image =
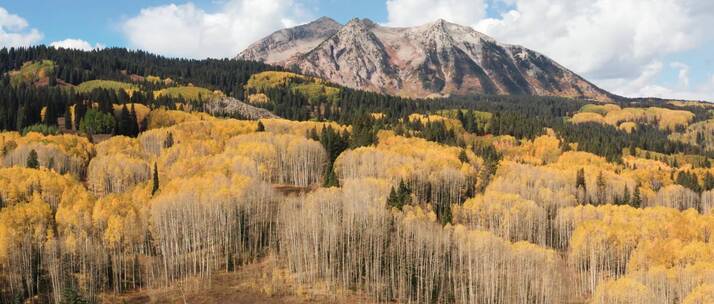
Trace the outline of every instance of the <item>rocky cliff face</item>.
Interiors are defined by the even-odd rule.
[[[283,62],[292,57],[298,54],[303,54],[308,52],[316,47],[322,42],[336,33],[342,28],[342,25],[327,17],[323,17],[310,23],[292,28],[279,30],[267,37],[251,45],[244,51],[239,54],[236,59],[259,61],[263,61],[267,63],[274,63]]]
[[[343,27],[329,19],[322,18],[314,22],[297,28],[279,31],[242,52],[237,58],[257,60],[280,65],[300,68],[304,73],[318,76],[349,87],[396,95],[412,97],[432,97],[481,93],[492,94],[515,94],[578,97],[609,101],[611,95],[543,55],[520,46],[502,44],[472,28],[451,23],[441,20],[413,28],[395,28],[380,26],[367,19],[354,19]],[[303,33],[293,39],[281,39],[289,36],[284,31]]]

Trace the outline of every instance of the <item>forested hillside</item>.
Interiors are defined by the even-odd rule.
[[[142,52],[114,49],[86,52],[40,47],[0,51],[0,303],[75,303],[120,301],[129,294],[174,289],[185,302],[230,274],[261,265],[260,283],[243,286],[267,298],[289,294],[306,302],[326,297],[332,302],[355,301],[433,303],[710,303],[714,282],[714,118],[710,104],[649,99],[627,100],[611,103],[552,97],[482,95],[442,99],[415,100],[349,89],[320,79],[249,61],[170,59]],[[260,109],[260,120],[241,111],[224,111],[231,102],[239,108]]]

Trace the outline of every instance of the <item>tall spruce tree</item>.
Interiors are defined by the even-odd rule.
[[[157,164],[155,161],[153,170],[152,189],[152,196],[158,191],[160,186],[159,183],[159,178]]]
[[[26,163],[26,167],[28,168],[37,169],[39,168],[38,154],[37,154],[36,150],[32,149],[29,153]]]

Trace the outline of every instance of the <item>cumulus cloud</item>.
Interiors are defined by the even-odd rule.
[[[139,14],[126,20],[122,25],[121,30],[131,46],[169,56],[195,58],[221,58],[234,56],[250,44],[278,29],[295,25],[307,19],[307,14],[300,4],[292,0],[231,0],[223,3],[218,11],[208,12],[190,2],[178,5],[172,4],[142,9]]]
[[[484,0],[386,0],[389,25],[412,25],[426,22],[441,17],[461,24],[470,25],[502,42],[522,45],[541,52],[606,89],[628,96],[642,96],[638,94],[663,94],[671,92],[687,95],[701,90],[694,86],[689,83],[690,67],[674,63],[667,65],[663,63],[667,56],[700,47],[714,37],[709,31],[714,25],[714,1],[707,0]],[[668,87],[657,85],[658,77],[668,65],[678,73],[679,83]],[[488,5],[505,9],[495,17],[484,17],[484,12]]]
[[[435,20],[441,18],[455,23],[469,25],[474,24],[484,17],[486,9],[486,3],[482,0],[387,0],[388,25],[393,26],[414,26],[424,24]]]
[[[673,62],[669,65],[673,68],[678,70],[678,78],[680,86],[687,88],[689,87],[689,72],[690,68],[689,65],[679,62]]]
[[[639,76],[647,66],[665,55],[689,49],[695,46],[705,38],[704,29],[714,27],[714,7],[709,0],[562,0],[545,1],[514,0],[514,7],[499,18],[484,19],[476,24],[476,28],[506,42],[521,44],[540,51],[579,73],[598,79],[633,78]]]
[[[69,38],[71,39],[67,39],[50,43],[50,46],[57,48],[74,49],[88,51],[96,49],[101,49],[105,47],[104,45],[98,43],[93,46],[88,42],[84,40],[78,39],[73,39]]]
[[[683,63],[677,62],[670,63],[669,66],[677,71],[678,79],[678,84],[667,85],[657,84],[657,80],[665,71],[666,65],[660,61],[655,61],[644,66],[640,75],[633,79],[606,79],[600,81],[602,86],[613,88],[612,92],[623,96],[636,97],[652,97],[693,100],[714,101],[714,75],[711,75],[709,80],[697,85],[690,86],[689,79],[689,65]]]
[[[37,29],[29,28],[28,22],[23,18],[17,15],[12,14],[2,7],[0,7],[0,47],[14,47],[27,46],[38,43],[42,39],[43,35]]]

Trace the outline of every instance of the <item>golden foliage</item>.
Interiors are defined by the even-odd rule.
[[[387,132],[380,132],[377,147],[363,147],[343,152],[337,159],[335,163],[335,173],[342,180],[370,177],[390,180],[391,184],[396,185],[401,181],[407,182],[418,202],[428,202],[427,198],[436,198],[434,203],[442,205],[460,202],[463,197],[463,189],[469,185],[475,183],[474,178],[483,161],[470,151],[466,151],[468,162],[462,162],[459,158],[462,149],[455,147],[451,147],[417,138],[406,138]]]
[[[585,109],[588,112],[581,112],[577,113],[571,118],[571,122],[575,123],[594,122],[604,124],[608,124],[617,127],[622,123],[627,122],[639,123],[643,122],[655,125],[664,130],[674,130],[677,126],[682,126],[686,127],[694,118],[694,113],[683,110],[674,110],[663,108],[654,107],[646,108],[624,108],[619,110],[614,108],[608,109],[598,108],[592,106]]]
[[[341,132],[344,130],[350,131],[351,127],[332,122],[297,121],[293,121],[284,119],[261,119],[266,131],[278,134],[289,134],[301,136],[305,136],[311,129],[316,129],[318,133],[322,132],[322,129],[329,126],[335,130]]]
[[[532,141],[528,140],[524,140],[518,145],[499,145],[499,151],[503,154],[505,159],[512,160],[517,162],[535,165],[542,165],[552,163],[558,160],[562,152],[560,147],[561,143],[559,139],[556,136],[548,134],[537,137]]]
[[[198,114],[189,113],[181,111],[177,111],[160,109],[157,109],[150,112],[148,116],[148,121],[147,128],[152,129],[165,127],[169,127],[183,122],[201,120],[202,116]]]
[[[219,91],[212,91],[205,88],[190,85],[186,86],[171,87],[155,91],[154,92],[154,96],[157,97],[166,96],[174,98],[182,98],[188,101],[204,101],[210,99],[215,96],[219,96],[223,94]]]
[[[4,264],[8,262],[8,259],[19,258],[12,256],[22,254],[24,250],[32,250],[32,246],[37,243],[40,248],[52,235],[50,221],[52,217],[50,206],[38,195],[34,195],[27,203],[14,205],[0,210],[0,261]],[[22,266],[18,264],[14,266]]]
[[[598,286],[593,296],[593,303],[612,304],[647,304],[654,303],[656,298],[652,292],[647,287],[633,279],[623,278],[622,279],[606,281]]]
[[[150,179],[151,173],[150,164],[141,158],[137,158],[121,153],[109,155],[101,155],[92,159],[89,166],[87,179],[88,187],[95,195],[100,197],[112,193],[124,192],[135,185]]]
[[[134,106],[134,110],[136,114],[137,122],[139,123],[144,121],[151,111],[151,109],[145,105],[137,103],[127,103],[126,106],[128,111],[131,111],[132,106]],[[120,114],[123,107],[123,105],[119,104],[113,104],[113,109],[115,117],[119,117]]]
[[[31,150],[35,150],[38,155],[38,159],[40,166],[52,169],[60,173],[70,173],[79,178],[83,176],[90,159],[94,153],[94,147],[86,138],[73,135],[53,135],[45,136],[39,133],[31,132],[22,137],[15,132],[0,133],[0,155],[3,167],[21,166],[25,167],[28,156]]]
[[[714,120],[710,120],[702,121],[691,124],[684,132],[680,133],[673,133],[669,135],[670,139],[679,141],[687,143],[694,145],[699,145],[703,148],[707,150],[714,150]]]
[[[714,216],[703,216],[692,210],[681,212],[675,209],[658,207],[654,208],[638,209],[625,206],[608,206],[582,206],[560,210],[558,217],[560,233],[566,237],[570,235],[569,261],[579,275],[581,283],[578,289],[583,293],[594,289],[606,279],[627,276],[635,279],[651,289],[657,299],[661,299],[664,304],[677,297],[674,293],[679,293],[682,298],[688,291],[706,280],[706,273],[714,274],[714,269],[705,263],[711,263],[714,248],[708,241],[714,231]]]
[[[683,300],[683,304],[710,304],[714,303],[714,284],[706,284],[700,286],[695,289]]]
[[[32,61],[24,62],[20,70],[16,70],[8,72],[12,86],[17,86],[23,83],[33,83],[47,78],[51,74],[53,74],[56,66],[55,62],[51,60],[41,60],[37,61]]]
[[[463,127],[461,124],[461,122],[456,119],[449,118],[444,116],[431,114],[431,115],[415,113],[408,116],[407,118],[409,122],[419,122],[422,124],[426,124],[432,122],[444,122],[445,126],[449,129],[455,130],[456,131],[463,132]]]
[[[297,135],[274,134],[266,132],[235,136],[226,143],[226,150],[231,152],[235,155],[241,155],[255,159],[258,165],[258,171],[264,180],[277,184],[288,184],[303,187],[316,185],[321,183],[327,159],[327,154],[320,143]]]
[[[73,195],[77,192],[76,188],[84,188],[77,181],[69,176],[63,176],[51,171],[45,169],[37,170],[17,167],[0,169],[0,197],[2,197],[4,206],[11,206],[29,201],[33,195],[39,193],[43,201],[47,203],[55,210],[59,207],[62,202],[71,201]]]
[[[571,118],[571,122],[576,124],[580,123],[593,122],[604,124],[606,124],[606,122],[604,116],[600,114],[593,112],[579,112],[581,113],[577,113]]]
[[[546,236],[546,226],[547,222],[545,209],[539,206],[535,202],[523,199],[518,195],[488,191],[485,193],[468,200],[461,206],[454,206],[452,211],[455,223],[463,224],[471,228],[477,229],[488,230],[507,240],[516,241],[526,241],[545,246]]]
[[[259,105],[266,104],[270,102],[270,100],[267,95],[266,95],[262,93],[258,93],[256,94],[252,94],[248,96],[247,101],[249,103],[253,105]]]
[[[580,110],[580,112],[588,112],[597,113],[602,115],[606,115],[608,113],[612,111],[618,111],[622,109],[618,105],[612,104],[588,104],[583,106]]]
[[[502,161],[497,172],[487,189],[492,191],[516,194],[525,199],[536,202],[539,206],[547,210],[552,213],[559,208],[577,205],[576,197],[575,182],[575,169],[563,170],[546,166],[536,166],[524,164],[520,164],[509,161]]]
[[[631,133],[637,129],[637,123],[633,122],[624,122],[620,124],[618,128],[628,133]]]
[[[288,72],[266,71],[267,72],[258,73],[251,76],[246,85],[246,89],[250,89],[258,91],[263,91],[267,89],[278,87],[286,87],[293,83],[301,83],[309,80],[309,78],[305,76]]]
[[[95,89],[123,90],[130,96],[139,89],[136,85],[128,83],[116,81],[108,80],[89,80],[91,81],[86,81],[80,84],[76,87],[77,91],[85,93],[88,93]]]

